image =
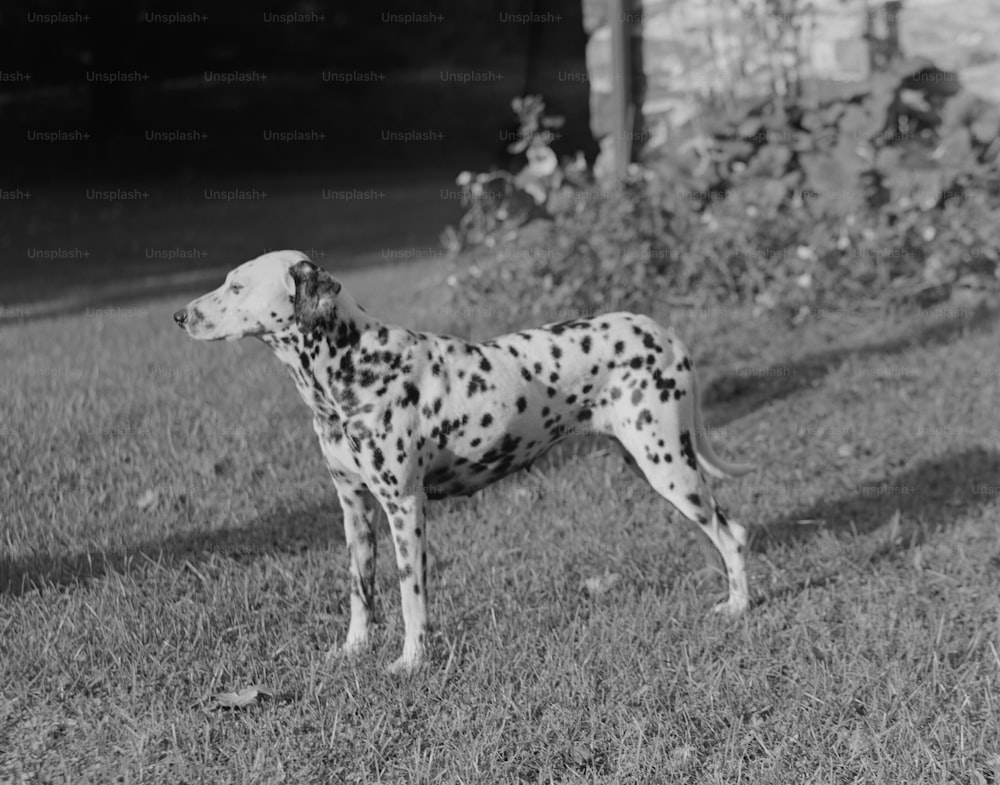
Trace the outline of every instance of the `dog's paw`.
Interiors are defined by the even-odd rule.
[[[422,647],[410,650],[404,646],[403,654],[387,667],[387,672],[392,675],[397,676],[406,676],[414,674],[426,666]]]
[[[730,597],[729,599],[714,606],[713,612],[731,617],[737,617],[747,610],[749,603],[748,599],[744,597]]]
[[[369,650],[369,642],[366,636],[365,638],[348,639],[345,643],[339,646],[334,646],[327,652],[326,657],[327,662],[344,659],[353,660],[358,658]]]

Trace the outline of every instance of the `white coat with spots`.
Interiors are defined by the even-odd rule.
[[[647,317],[624,312],[579,319],[509,334],[479,344],[384,324],[359,307],[336,279],[295,250],[268,253],[233,270],[220,288],[195,300],[174,315],[175,322],[198,340],[236,339],[253,335],[266,343],[291,372],[301,396],[313,412],[313,424],[342,506],[351,577],[351,617],[343,652],[355,654],[367,646],[373,609],[375,574],[375,502],[383,508],[391,524],[401,588],[405,636],[402,654],[390,670],[407,672],[420,664],[424,655],[427,609],[424,500],[472,493],[510,473],[526,467],[567,435],[584,431],[609,435],[621,444],[629,461],[655,490],[703,530],[721,554],[728,574],[728,599],[717,608],[735,614],[749,605],[744,555],[746,528],[725,516],[711,494],[702,470],[720,478],[740,476],[752,468],[719,459],[707,440],[698,405],[696,381],[689,354],[675,334]]]

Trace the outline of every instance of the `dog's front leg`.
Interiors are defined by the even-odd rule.
[[[341,649],[342,654],[355,656],[367,648],[369,631],[374,613],[376,549],[376,536],[375,527],[377,508],[371,495],[360,480],[334,474],[334,481],[343,511],[345,538],[350,562],[350,622],[346,640]]]
[[[405,635],[402,655],[388,668],[391,673],[411,672],[421,665],[424,654],[427,614],[426,606],[427,600],[424,517],[424,497],[422,492],[389,500],[381,500],[391,524],[401,590],[401,604]]]

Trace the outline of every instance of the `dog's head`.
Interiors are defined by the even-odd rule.
[[[272,335],[288,329],[297,324],[305,331],[312,331],[319,324],[333,317],[340,284],[325,271],[312,264],[306,255],[298,251],[287,250],[268,253],[241,265],[230,272],[222,286],[196,299],[174,314],[174,321],[192,337],[201,340],[235,340],[243,337]]]

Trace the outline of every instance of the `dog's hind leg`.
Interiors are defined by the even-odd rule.
[[[727,600],[716,606],[716,610],[736,614],[746,609],[749,603],[749,593],[745,565],[745,550],[747,542],[747,532],[744,526],[728,518],[716,501],[699,467],[691,429],[683,428],[685,400],[680,407],[660,407],[654,412],[646,408],[622,413],[615,425],[615,434],[651,487],[701,529],[721,555],[727,572],[729,593]]]

